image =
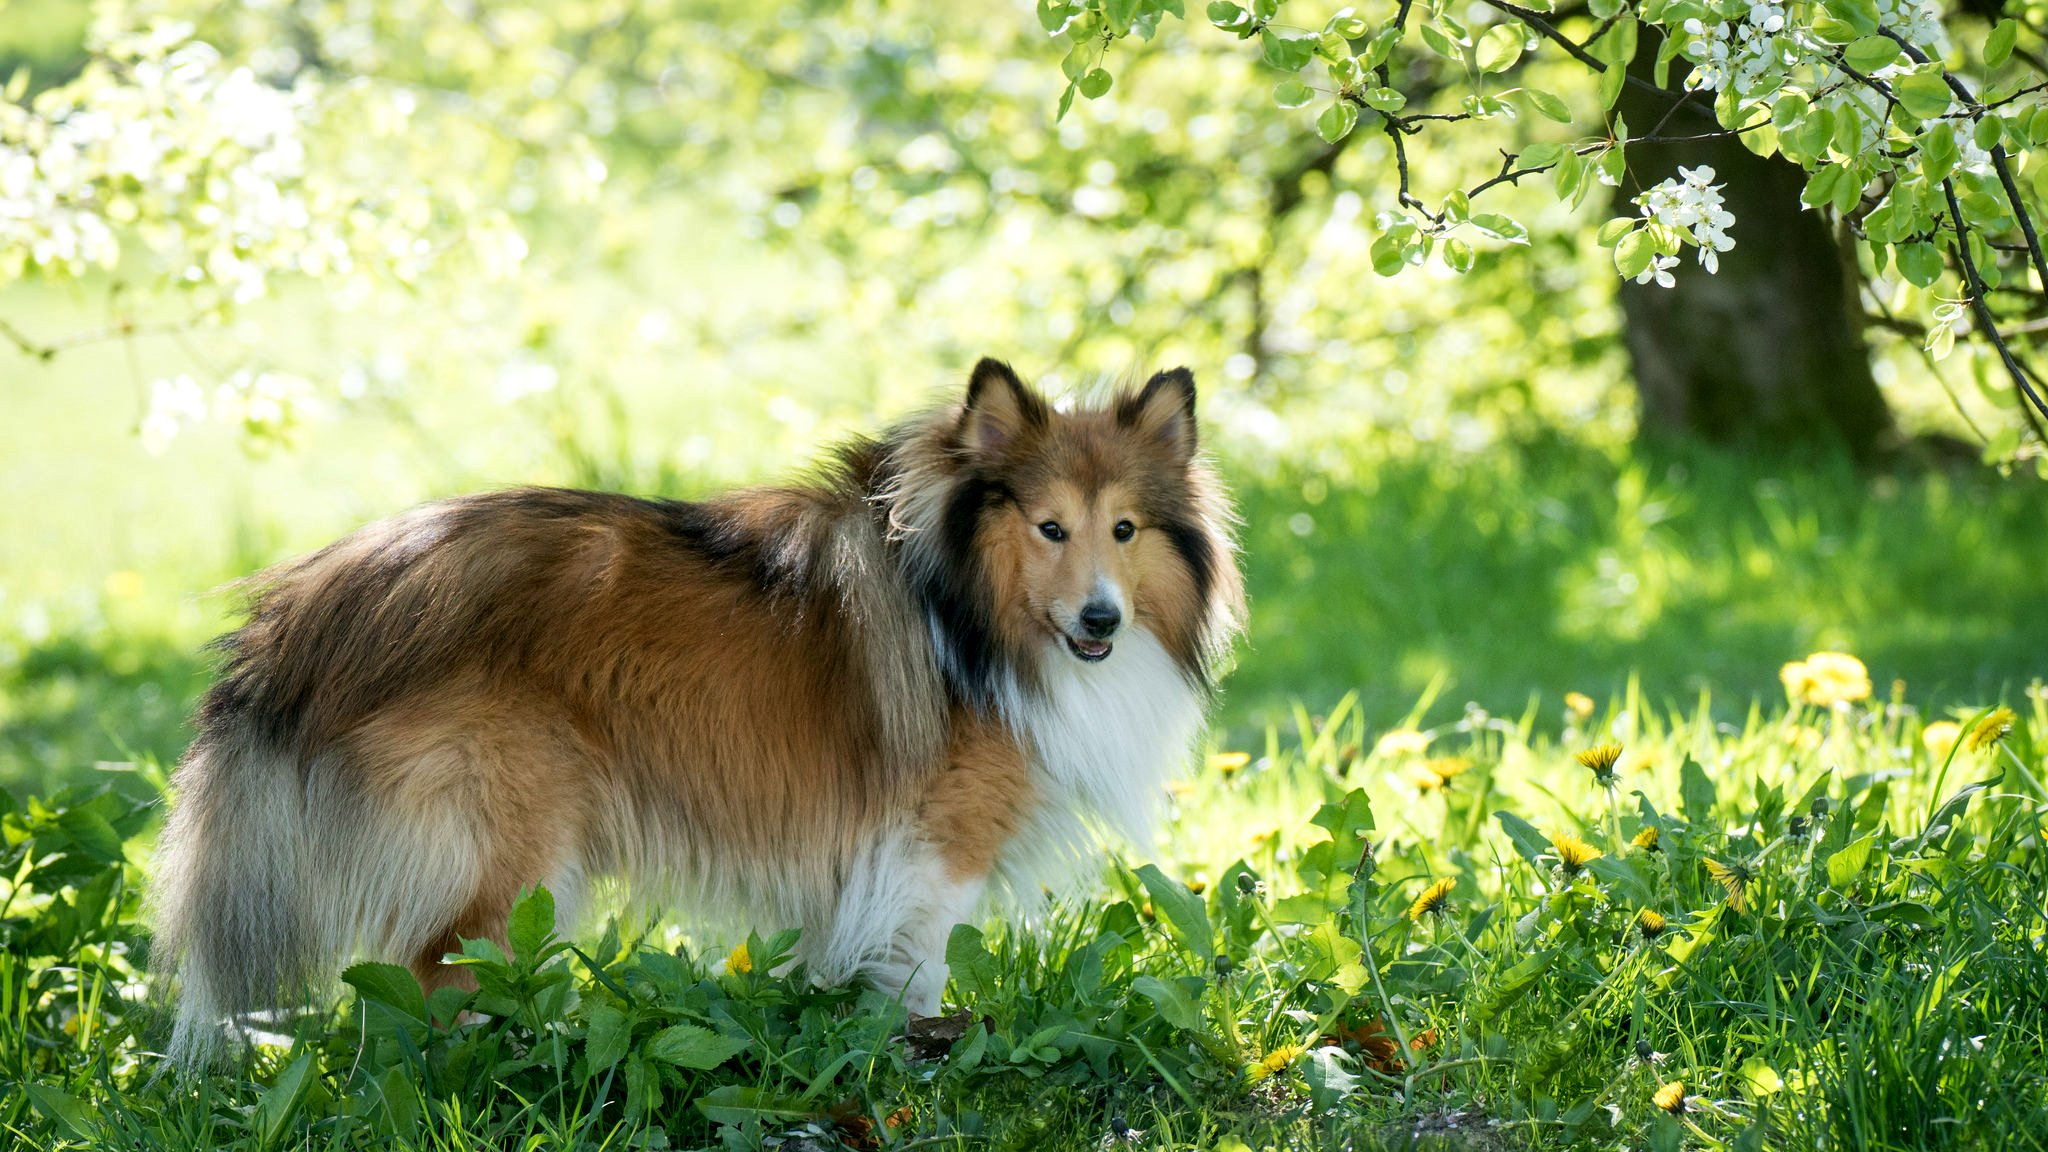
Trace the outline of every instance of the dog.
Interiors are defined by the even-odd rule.
[[[250,579],[248,622],[215,643],[225,657],[195,719],[197,738],[176,768],[151,901],[155,964],[179,989],[170,1055],[186,1063],[216,1052],[227,1020],[299,1001],[355,955],[407,964],[428,990],[464,979],[441,959],[467,937],[504,941],[508,912],[525,888],[547,884],[566,926],[595,884],[615,883],[643,909],[679,904],[709,921],[801,928],[795,956],[821,985],[865,980],[924,1016],[939,1012],[950,928],[974,915],[987,890],[1029,893],[1091,860],[1108,834],[1147,844],[1167,778],[1187,762],[1244,607],[1227,495],[1198,451],[1195,380],[1185,368],[1162,372],[1098,405],[1062,411],[992,358],[975,366],[964,398],[842,447],[803,483],[741,490],[697,503],[558,489],[516,489],[425,504]]]

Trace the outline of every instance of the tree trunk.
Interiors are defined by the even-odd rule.
[[[1615,196],[1619,214],[1637,215],[1632,197],[1685,166],[1711,165],[1736,222],[1728,231],[1736,246],[1720,255],[1719,273],[1709,275],[1688,250],[1670,288],[1626,282],[1621,289],[1625,340],[1639,391],[1639,433],[1647,438],[1686,435],[1724,444],[1782,448],[1836,443],[1862,459],[1880,452],[1894,436],[1892,416],[1873,378],[1863,337],[1854,258],[1820,217],[1799,202],[1805,174],[1783,158],[1760,158],[1734,138],[1628,146],[1630,173]],[[1616,108],[1633,134],[1683,136],[1716,130],[1704,92],[1673,113],[1667,97],[1631,86],[1624,89]],[[1636,69],[1644,78],[1655,48],[1644,45]]]

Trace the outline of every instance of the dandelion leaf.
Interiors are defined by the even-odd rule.
[[[1494,813],[1495,818],[1523,858],[1533,866],[1539,866],[1538,859],[1551,850],[1548,839],[1525,820],[1511,812],[1501,810]]]
[[[1716,788],[1700,764],[1688,754],[1682,765],[1680,795],[1682,812],[1691,826],[1697,830],[1709,828],[1717,796]]]

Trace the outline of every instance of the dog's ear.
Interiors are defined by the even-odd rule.
[[[1162,445],[1181,463],[1191,460],[1199,446],[1195,414],[1196,390],[1192,373],[1187,368],[1176,368],[1156,373],[1137,394],[1127,396],[1118,404],[1116,414],[1119,425]]]
[[[992,358],[984,358],[974,367],[959,427],[959,444],[969,451],[979,453],[1000,452],[1028,430],[1044,426],[1048,419],[1049,410],[1044,400],[1020,381],[1009,365]]]

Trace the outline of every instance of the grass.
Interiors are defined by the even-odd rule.
[[[1101,896],[1047,910],[1039,928],[961,927],[948,946],[959,1016],[906,1033],[901,1011],[881,996],[770,976],[791,938],[754,936],[732,957],[610,932],[557,941],[544,891],[515,915],[511,956],[484,942],[467,946],[481,992],[424,999],[403,969],[359,964],[338,1007],[289,1022],[245,1064],[189,1083],[159,1076],[135,907],[148,873],[147,806],[99,786],[8,812],[0,919],[0,1082],[0,1127],[24,1148],[846,1148],[1683,1147],[2036,1148],[2048,1143],[2048,968],[2041,843],[2048,695],[2036,684],[2014,713],[1962,716],[1953,743],[1906,699],[1752,711],[1736,725],[1626,697],[1567,714],[1554,740],[1535,721],[1470,714],[1431,729],[1376,729],[1349,700],[1243,749],[1218,752],[1180,792],[1159,861],[1113,868]],[[1615,788],[1605,789],[1571,754],[1610,739],[1624,746]],[[1440,909],[1410,907],[1444,880]]]
[[[1393,454],[1355,445],[1279,471],[1233,466],[1253,605],[1250,633],[1218,718],[1228,738],[1246,740],[1290,716],[1295,700],[1333,700],[1353,690],[1370,721],[1390,724],[1436,684],[1431,720],[1454,718],[1468,701],[1495,712],[1518,713],[1540,692],[1553,708],[1566,690],[1618,695],[1633,681],[1660,707],[1680,707],[1709,692],[1735,720],[1751,698],[1776,699],[1778,665],[1813,649],[1846,648],[1864,656],[1882,685],[1901,678],[1929,705],[1970,704],[2011,694],[2048,670],[2037,635],[2020,626],[2048,597],[2048,534],[2040,531],[2041,484],[1963,473],[1860,474],[1843,464],[1780,469],[1706,451],[1644,459],[1554,438],[1471,454]],[[183,720],[204,683],[203,642],[229,624],[230,599],[206,591],[417,498],[399,494],[363,507],[335,507],[335,480],[308,463],[238,461],[233,454],[192,476],[190,502],[93,501],[92,490],[11,529],[16,540],[72,536],[28,571],[0,569],[0,784],[47,792],[74,780],[95,761],[174,760],[190,736]],[[246,475],[277,486],[271,503],[244,502],[225,478]],[[689,495],[704,485],[672,475],[629,486]],[[594,478],[541,469],[518,478],[569,483]],[[219,501],[196,544],[177,525],[204,520],[208,500]],[[155,542],[111,547],[105,542],[146,530]],[[168,469],[153,492],[176,493],[183,483]]]
[[[1858,472],[1828,461],[1775,464],[1699,451],[1642,456],[1560,435],[1494,443],[1477,452],[1298,436],[1279,462],[1214,430],[1241,507],[1253,626],[1219,712],[1214,755],[1178,797],[1168,834],[1109,870],[1101,893],[1017,927],[995,920],[955,935],[952,1031],[914,1035],[885,999],[767,976],[789,941],[754,937],[744,966],[679,936],[519,933],[510,957],[476,945],[480,1022],[386,968],[359,967],[320,1013],[284,1023],[248,1063],[187,1084],[161,1077],[140,918],[156,802],[230,603],[203,591],[427,496],[509,482],[597,483],[684,495],[779,469],[844,419],[763,440],[721,425],[713,439],[752,445],[714,474],[648,437],[586,438],[564,411],[481,410],[452,395],[405,435],[362,413],[319,427],[306,450],[251,456],[223,433],[147,460],[122,438],[124,376],[90,350],[64,362],[64,387],[0,373],[0,483],[19,496],[1,509],[0,567],[0,785],[0,958],[0,1131],[21,1148],[1089,1148],[1406,1148],[2039,1147],[2048,1128],[2048,963],[2041,840],[2048,706],[2037,617],[2048,583],[2041,485],[1962,472]],[[1830,647],[1867,660],[1874,697],[1839,708],[1784,705],[1783,663]],[[2003,739],[1948,756],[1922,739],[1929,722],[1968,723],[2000,701],[2020,713]],[[1625,745],[1618,791],[1602,790],[1572,755],[1606,739]],[[1408,912],[1439,881],[1450,882],[1442,915]],[[1559,859],[1580,841],[1602,854],[1568,876]],[[1746,877],[1738,910],[1706,862]],[[1644,908],[1667,926],[1646,940]]]

